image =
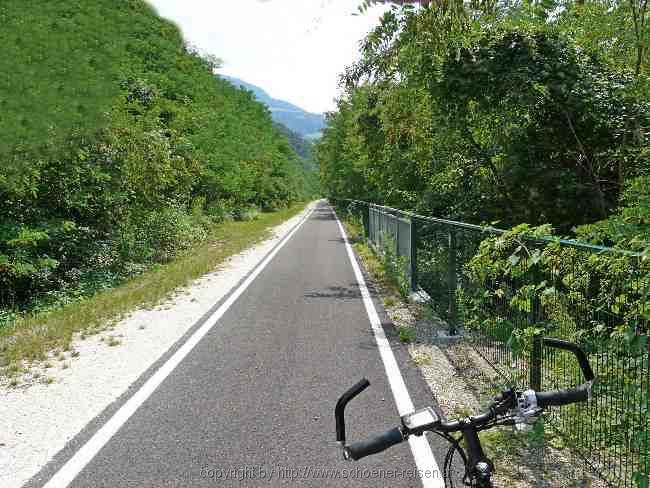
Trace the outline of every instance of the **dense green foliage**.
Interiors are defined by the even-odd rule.
[[[463,269],[467,279],[457,294],[462,322],[473,329],[505,342],[517,357],[532,357],[532,341],[534,337],[557,337],[578,343],[590,354],[597,380],[594,400],[588,408],[580,409],[571,408],[553,412],[553,420],[563,439],[583,453],[602,465],[612,463],[602,471],[615,486],[621,486],[623,481],[636,481],[636,486],[647,486],[649,479],[650,444],[648,414],[650,395],[645,379],[650,369],[648,343],[650,312],[648,297],[650,293],[650,262],[641,256],[614,250],[597,252],[585,246],[562,245],[556,240],[541,242],[535,238],[549,239],[550,226],[534,227],[523,224],[502,235],[485,239]],[[547,352],[542,364],[545,388],[570,387],[580,375],[575,362],[553,357]],[[513,371],[521,383],[527,383],[526,371]],[[625,476],[619,470],[618,465],[627,467]]]
[[[645,133],[650,117],[650,109],[644,63],[636,71],[636,50],[627,3],[590,3],[586,4],[514,4],[509,6],[481,5],[463,15],[440,6],[417,10],[410,7],[391,10],[364,42],[361,60],[348,69],[342,80],[345,90],[318,150],[323,184],[330,194],[373,201],[426,214],[478,223],[499,221],[503,225],[551,223],[564,233],[579,225],[601,221],[616,212],[623,195],[647,170],[648,154]],[[626,33],[618,45],[609,45],[613,21],[620,21],[615,30]]]
[[[650,146],[647,139],[650,122],[650,86],[646,58],[650,31],[646,21],[647,0],[614,1],[472,2],[433,2],[427,9],[393,8],[364,42],[361,59],[342,76],[344,92],[316,151],[324,190],[332,196],[370,201],[420,213],[478,224],[495,223],[513,228],[505,234],[463,230],[463,226],[418,224],[418,280],[429,294],[436,313],[472,330],[490,344],[483,349],[507,350],[531,365],[533,339],[546,334],[581,343],[591,356],[598,378],[596,399],[590,406],[563,408],[552,416],[564,439],[588,458],[616,485],[649,486],[648,361],[650,214]],[[564,387],[576,384],[576,368],[559,361],[544,367],[544,387]],[[558,234],[629,250],[603,249],[574,243],[559,244]],[[517,380],[526,385],[526,367],[514,372]],[[494,360],[509,363],[510,353]],[[509,369],[511,364],[498,364],[499,369]]]
[[[0,5],[2,55],[0,59],[0,219],[0,316],[22,308],[64,301],[113,284],[155,262],[162,262],[206,237],[212,226],[227,218],[254,218],[257,211],[272,210],[308,196],[315,188],[286,137],[273,124],[269,112],[248,93],[213,75],[218,59],[204,58],[186,47],[177,27],[162,19],[142,0],[99,0],[94,2],[5,0]]]

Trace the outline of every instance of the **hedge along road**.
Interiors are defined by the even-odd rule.
[[[334,406],[339,395],[365,375],[372,386],[347,407],[348,440],[356,441],[398,425],[400,414],[432,402],[430,391],[416,368],[410,365],[406,349],[400,344],[379,303],[371,297],[340,222],[327,204],[320,201],[312,212],[207,316],[165,361],[139,381],[133,392],[91,424],[25,486],[32,487],[158,487],[261,486],[412,487],[443,487],[436,459],[442,460],[445,446],[435,438],[417,438],[354,464],[344,461],[335,441]]]

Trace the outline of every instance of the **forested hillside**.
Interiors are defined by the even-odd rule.
[[[276,124],[278,130],[286,136],[297,155],[301,157],[312,169],[316,169],[313,152],[314,142],[304,138],[299,134],[289,129],[281,124]]]
[[[276,128],[280,133],[286,137],[290,145],[297,155],[301,167],[305,176],[305,187],[307,192],[311,194],[318,194],[320,190],[319,170],[318,165],[314,157],[313,150],[314,145],[312,141],[307,139],[283,125],[279,123],[275,123]]]
[[[648,194],[650,161],[647,140],[650,114],[646,57],[648,38],[645,2],[581,2],[504,3],[492,2],[431,4],[428,8],[395,7],[363,42],[361,59],[341,77],[345,89],[317,151],[324,186],[331,195],[362,199],[432,215],[475,223],[498,222],[500,226],[550,223],[565,236],[578,227],[580,238],[611,244],[626,239],[631,246],[649,238],[650,199]]]
[[[187,48],[177,27],[162,19],[142,0],[51,1],[5,0],[0,3],[2,55],[0,59],[0,311],[0,320],[21,309],[33,309],[109,286],[157,262],[162,262],[206,237],[211,227],[226,219],[251,218],[259,211],[272,210],[309,197],[316,187],[286,137],[271,121],[269,111],[248,93],[213,75],[217,59],[204,59]]]

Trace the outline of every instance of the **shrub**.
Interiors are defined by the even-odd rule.
[[[389,234],[384,234],[381,236],[380,255],[386,277],[389,282],[394,285],[402,296],[407,296],[409,291],[409,282],[406,270],[406,258],[396,253],[396,243],[394,238]]]
[[[251,206],[239,207],[235,209],[234,214],[235,220],[242,221],[250,221],[258,219],[260,214],[260,209],[252,204]]]
[[[138,263],[164,262],[169,260],[182,251],[207,238],[207,229],[198,218],[189,214],[181,206],[171,206],[160,210],[147,212],[126,224],[120,238],[121,256],[127,261]]]
[[[228,201],[219,200],[208,205],[205,212],[208,217],[214,222],[217,223],[228,222],[234,220],[234,213],[232,205]]]

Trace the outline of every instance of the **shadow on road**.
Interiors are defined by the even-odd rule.
[[[357,285],[353,284],[347,287],[337,286],[331,286],[321,290],[308,291],[304,296],[307,298],[331,298],[339,300],[357,300],[361,299],[361,294]]]
[[[313,213],[311,218],[315,220],[331,221],[336,220],[333,212],[328,209],[316,209]]]

